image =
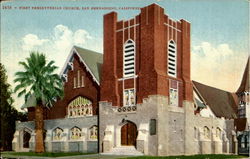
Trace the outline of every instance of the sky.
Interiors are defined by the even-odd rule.
[[[143,7],[155,3],[161,6],[165,9],[165,14],[176,20],[185,19],[191,23],[191,79],[221,89],[232,92],[235,92],[239,86],[249,53],[249,0],[143,0],[98,0],[52,1],[48,0],[44,1],[33,1],[17,0],[13,1],[1,2],[1,63],[3,63],[7,71],[8,80],[13,90],[16,84],[13,82],[15,72],[24,70],[17,62],[24,61],[29,55],[30,51],[37,51],[42,52],[46,55],[48,60],[54,60],[59,67],[58,72],[59,73],[73,45],[75,45],[102,53],[103,51],[103,15],[112,11],[117,11],[119,20],[132,18],[140,13],[140,9],[123,9],[123,7]],[[13,92],[14,106],[19,110],[24,101],[24,97],[19,98]],[[49,9],[34,9],[34,7],[53,7],[58,8],[53,10]],[[95,10],[91,7],[109,7],[109,9]],[[79,7],[80,10],[67,9],[70,7]]]

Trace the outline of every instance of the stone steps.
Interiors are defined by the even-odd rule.
[[[137,149],[133,146],[119,146],[121,147],[116,147],[112,149],[112,150],[108,152],[102,153],[104,155],[120,155],[135,156],[140,156],[144,155],[144,154],[136,150]]]

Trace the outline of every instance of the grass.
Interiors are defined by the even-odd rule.
[[[163,157],[149,156],[141,156],[133,157],[121,158],[124,159],[227,159],[236,158],[234,159],[239,158],[246,158],[246,156],[229,155],[194,155],[192,156],[167,156]]]
[[[88,153],[72,152],[60,152],[56,153],[50,152],[41,153],[29,152],[1,152],[3,156],[32,156],[47,157],[56,157],[71,156],[81,155],[85,155],[94,154],[92,153]]]

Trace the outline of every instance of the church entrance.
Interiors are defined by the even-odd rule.
[[[125,146],[128,145],[133,146],[131,145],[136,146],[137,130],[137,128],[135,124],[131,122],[127,121],[127,123],[126,124],[122,126],[121,131],[121,145]]]
[[[25,131],[24,130],[23,139],[23,148],[29,148],[29,141],[31,137],[30,133],[29,133]]]

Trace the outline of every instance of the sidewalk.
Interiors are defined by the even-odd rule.
[[[129,156],[124,156],[108,155],[95,154],[89,155],[80,155],[72,156],[56,157],[46,157],[30,156],[21,156],[9,155],[5,155],[3,154],[1,159],[56,159],[54,158],[59,159],[115,159],[120,158],[127,157]]]

